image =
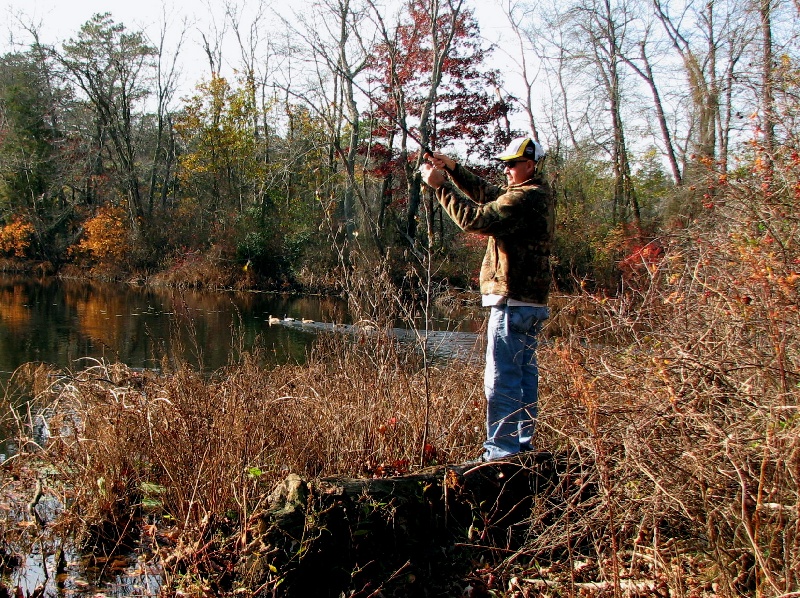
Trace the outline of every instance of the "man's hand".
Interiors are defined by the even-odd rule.
[[[444,154],[437,152],[425,154],[425,159],[431,163],[436,169],[445,169],[451,171],[455,169],[456,163],[453,159]]]
[[[439,168],[437,168],[426,162],[421,164],[419,168],[423,182],[427,185],[435,189],[440,188],[447,178],[445,172]]]

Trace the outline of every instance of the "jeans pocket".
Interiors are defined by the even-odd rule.
[[[521,334],[527,334],[531,332],[537,321],[532,308],[518,307],[509,309],[508,318],[509,328],[514,332]]]

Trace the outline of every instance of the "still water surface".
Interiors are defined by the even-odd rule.
[[[337,299],[285,297],[260,293],[239,293],[184,291],[96,282],[0,278],[0,371],[7,374],[26,362],[44,362],[67,368],[80,367],[78,360],[89,356],[142,368],[157,367],[163,355],[179,355],[195,366],[210,370],[227,364],[233,346],[251,347],[259,335],[267,347],[275,347],[277,360],[302,360],[306,348],[313,338],[313,334],[280,326],[269,327],[267,320],[271,314],[282,317],[290,312],[320,321],[340,321],[346,317],[346,303]]]
[[[229,363],[236,350],[250,350],[256,343],[266,348],[273,362],[304,362],[307,349],[321,330],[348,330],[351,321],[346,302],[339,298],[279,295],[247,292],[214,292],[168,289],[82,281],[38,280],[0,276],[0,380],[5,380],[20,365],[30,362],[43,362],[70,369],[79,369],[86,364],[85,358],[97,358],[138,368],[157,368],[164,356],[178,356],[194,366],[206,370],[214,370]],[[449,318],[441,314],[433,324],[432,342],[451,346],[471,347],[481,322],[458,314]],[[294,322],[269,326],[269,316],[297,318]],[[300,324],[300,318],[314,320],[313,324]],[[404,330],[397,328],[397,335],[403,336]]]
[[[249,350],[256,344],[267,349],[267,356],[273,363],[302,362],[319,331],[334,330],[344,333],[356,330],[344,300],[337,298],[291,296],[260,293],[204,292],[55,279],[38,280],[0,275],[0,393],[4,392],[10,376],[19,366],[31,362],[43,362],[75,371],[91,364],[86,358],[102,359],[109,363],[120,362],[135,368],[159,368],[163,356],[178,357],[203,370],[212,371],[235,360],[237,350]],[[28,556],[25,565],[13,574],[11,587],[19,586],[28,595],[38,584],[47,582],[46,596],[132,596],[157,594],[158,576],[148,576],[136,562],[109,585],[108,573],[94,572],[75,554],[68,581],[57,585],[45,577],[42,554]],[[481,322],[469,314],[438,314],[428,335],[430,349],[439,355],[474,354]],[[7,435],[0,428],[0,462],[8,454]],[[270,316],[297,320],[269,326]],[[398,326],[394,331],[398,337],[413,337],[413,333]],[[53,570],[52,555],[46,569]],[[300,323],[303,318],[314,323]]]

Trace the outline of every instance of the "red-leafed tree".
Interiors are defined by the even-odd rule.
[[[418,167],[422,159],[421,148],[443,149],[454,141],[465,144],[467,155],[485,158],[507,140],[510,132],[502,126],[511,104],[495,96],[499,72],[485,66],[489,51],[482,46],[478,25],[471,10],[463,8],[464,0],[408,0],[396,25],[389,27],[373,4],[381,38],[369,67],[370,86],[377,90],[371,97],[371,111],[367,118],[373,123],[371,154],[376,157],[373,173],[381,177],[384,208],[392,206],[401,231],[409,243],[416,243],[419,214],[423,199]],[[433,241],[433,221],[434,205],[430,203],[426,212],[429,242]]]

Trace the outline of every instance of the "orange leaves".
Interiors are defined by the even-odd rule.
[[[646,271],[653,275],[657,271],[664,253],[663,248],[656,242],[651,242],[644,245],[639,244],[631,247],[627,256],[620,261],[619,266],[623,275],[628,275],[640,273]]]
[[[100,208],[94,216],[86,222],[84,236],[77,247],[77,252],[87,254],[97,261],[99,266],[117,266],[123,264],[131,250],[129,225],[126,212],[122,207],[108,205]]]
[[[35,230],[32,224],[23,218],[19,217],[14,217],[12,221],[0,229],[0,251],[10,257],[23,258],[27,256],[27,252],[31,244]]]
[[[28,297],[17,287],[6,287],[0,291],[0,320],[6,328],[15,333],[22,334],[31,321],[31,311],[27,305]]]
[[[778,288],[786,299],[793,302],[797,300],[800,275],[796,272],[792,272],[785,276],[778,276],[775,281]]]

